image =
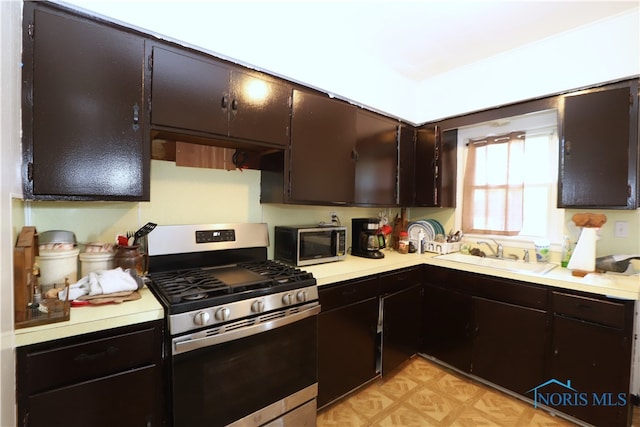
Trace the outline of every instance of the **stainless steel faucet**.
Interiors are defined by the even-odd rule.
[[[489,239],[492,241],[497,245],[495,251],[493,248],[489,243],[489,242],[482,240],[477,241],[477,245],[484,244],[490,249],[490,250],[493,256],[497,258],[503,258],[503,246],[495,240],[493,239]]]

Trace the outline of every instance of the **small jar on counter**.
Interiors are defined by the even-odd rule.
[[[399,237],[398,252],[402,254],[407,254],[409,251],[409,243],[408,234],[406,231],[402,231],[401,233],[400,231]]]
[[[124,270],[128,269],[132,269],[136,270],[139,276],[143,275],[143,254],[139,250],[139,245],[135,245],[131,246],[118,246],[113,261],[115,268],[119,267]]]

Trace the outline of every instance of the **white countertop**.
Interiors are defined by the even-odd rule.
[[[312,266],[302,268],[312,273],[320,286],[423,264],[433,265],[555,287],[593,293],[621,299],[640,300],[640,275],[626,276],[610,274],[591,274],[581,278],[572,276],[570,271],[558,266],[546,274],[526,273],[516,273],[438,259],[436,254],[401,254],[391,251],[384,251],[385,257],[381,259],[370,259],[348,255],[346,260]],[[15,330],[15,343],[17,347],[134,324],[160,319],[164,318],[164,309],[146,287],[140,290],[142,299],[115,304],[77,307],[71,307],[70,320],[66,321]]]
[[[312,273],[320,286],[421,264],[427,264],[483,274],[561,288],[598,294],[621,299],[640,300],[640,275],[625,276],[611,273],[601,274],[590,274],[582,278],[571,275],[571,271],[558,266],[545,274],[531,273],[517,273],[438,259],[436,253],[414,254],[400,254],[396,252],[384,250],[384,259],[370,259],[348,255],[346,260],[312,266],[302,268]]]
[[[164,309],[152,294],[150,290],[145,287],[140,290],[141,298],[134,301],[127,301],[123,303],[76,307],[70,307],[70,320],[15,330],[15,343],[16,347],[88,333],[124,326],[160,319],[164,318]]]

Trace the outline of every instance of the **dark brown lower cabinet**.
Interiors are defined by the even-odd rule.
[[[545,381],[544,368],[547,331],[547,315],[546,311],[480,298],[474,297],[473,302],[475,325],[474,329],[472,373],[487,380],[523,395]]]
[[[381,372],[383,376],[392,372],[403,363],[408,360],[419,351],[421,336],[422,292],[422,284],[417,284],[382,298],[382,317],[383,321],[381,353]]]
[[[629,392],[632,347],[633,343],[632,328],[633,301],[615,301],[572,295],[553,291],[552,302],[554,311],[553,322],[552,356],[550,366],[550,377],[565,384],[570,380],[573,390],[552,388],[543,390],[546,394],[554,392],[563,393],[569,392],[578,397],[570,404],[555,408],[572,416],[597,426],[629,426],[631,422],[632,407]]]
[[[334,287],[321,288],[319,293],[322,309],[318,319],[318,408],[322,407],[366,383],[377,376],[377,330],[379,303],[377,281],[373,279],[366,279],[351,283],[341,284]]]
[[[162,349],[162,320],[17,348],[17,387],[18,425],[24,427],[50,427],[55,426],[76,427],[93,426],[97,427],[128,426],[142,426],[149,427],[163,425],[164,388],[161,359]]]
[[[536,405],[545,406],[596,426],[630,426],[632,409],[630,392],[633,321],[635,302],[575,291],[565,290],[445,268],[426,266],[424,280],[422,353],[447,364],[528,398]]]
[[[421,349],[423,353],[434,357],[464,372],[470,372],[471,366],[472,345],[473,343],[471,330],[473,321],[472,298],[468,294],[449,289],[426,285],[424,289],[423,310],[423,335]]]

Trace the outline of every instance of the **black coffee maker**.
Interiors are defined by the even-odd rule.
[[[380,247],[378,235],[379,222],[379,218],[352,218],[352,248],[351,255],[377,259],[384,258],[384,254],[380,251]]]

